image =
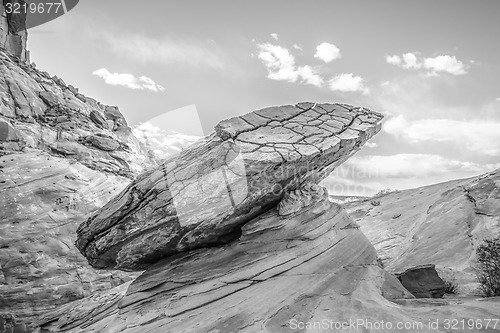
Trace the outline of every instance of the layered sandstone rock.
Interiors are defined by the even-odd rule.
[[[445,319],[452,320],[481,322],[484,318],[495,317],[500,310],[500,303],[494,300],[454,299],[415,299],[392,274],[387,273],[378,263],[376,252],[355,223],[340,206],[328,201],[326,190],[315,189],[314,193],[324,193],[294,213],[280,215],[277,207],[253,219],[242,227],[240,238],[225,246],[198,249],[175,254],[154,264],[133,282],[64,306],[44,316],[35,326],[42,332],[125,332],[129,333],[150,332],[209,333],[222,332],[263,333],[332,331],[369,332],[391,331],[398,332],[447,332]],[[294,198],[300,202],[309,201],[311,188],[307,185],[294,191]],[[469,327],[456,327],[456,332],[470,332]]]
[[[381,115],[370,110],[341,104],[327,104],[299,103],[301,104],[267,108],[220,122],[215,128],[215,133],[185,150],[179,156],[167,160],[159,167],[140,176],[101,210],[79,227],[77,246],[93,266],[99,268],[117,268],[129,270],[141,270],[162,258],[192,249],[226,243],[239,237],[241,226],[276,205],[286,192],[292,191],[307,183],[317,184],[334,169],[354,153],[380,129]]]
[[[145,146],[134,137],[123,116],[116,107],[105,106],[90,98],[85,96],[63,81],[22,62],[18,62],[6,53],[0,50],[0,155],[22,152],[26,148],[38,149],[55,156],[70,158],[94,170],[132,178],[138,175],[146,167],[154,164]]]
[[[132,134],[118,108],[103,105],[82,94],[75,88],[66,84],[60,79],[41,71],[0,49],[0,317],[13,324],[19,332],[41,314],[58,306],[89,295],[97,291],[107,290],[131,279],[134,275],[113,271],[97,271],[90,266],[74,245],[76,238],[76,227],[94,211],[101,207],[126,186],[132,178],[154,164],[147,151]]]
[[[290,332],[295,322],[318,321],[325,318],[347,318],[351,317],[403,319],[405,315],[392,310],[396,306],[387,299],[413,298],[392,275],[388,274],[378,265],[375,250],[341,207],[329,201],[326,189],[322,189],[323,194],[301,210],[281,217],[275,207],[242,226],[241,237],[227,246],[199,249],[173,255],[151,266],[125,290],[117,289],[103,296],[96,296],[61,308],[55,312],[44,316],[38,325],[45,330],[57,332],[247,332]]]
[[[376,198],[379,205],[375,206],[370,203],[371,199],[359,200],[345,204],[346,209],[356,222],[360,224],[362,230],[375,247],[387,270],[394,272],[401,272],[415,265],[435,264],[438,272],[444,276],[455,275],[460,293],[474,294],[477,287],[477,281],[474,273],[475,259],[475,249],[485,239],[500,234],[500,226],[498,222],[500,217],[500,169],[477,177],[451,181],[419,188],[395,192]]]

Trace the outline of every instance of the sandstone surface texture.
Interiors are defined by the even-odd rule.
[[[87,261],[74,246],[77,226],[93,212],[101,207],[122,190],[135,177],[147,168],[156,165],[145,147],[135,138],[118,108],[104,105],[78,92],[76,88],[66,84],[60,79],[38,70],[18,57],[13,56],[9,50],[0,49],[0,317],[18,332],[25,332],[39,315],[58,306],[92,294],[97,291],[108,290],[134,278],[133,274],[115,271],[98,271],[88,265]]]
[[[141,270],[162,258],[180,252],[226,242],[238,237],[242,225],[277,204],[284,194],[308,182],[316,184],[361,147],[370,138],[379,131],[382,115],[367,109],[340,104],[298,103],[300,104],[266,108],[220,122],[216,126],[213,134],[186,149],[177,157],[168,159],[160,166],[140,176],[92,217],[79,227],[77,246],[95,268],[117,268],[127,270]]]
[[[360,316],[374,319],[383,317],[401,320],[407,316],[391,310],[395,305],[390,299],[413,298],[393,275],[386,273],[378,264],[375,250],[341,207],[329,201],[326,189],[321,189],[322,195],[297,212],[283,216],[274,208],[253,219],[243,226],[240,239],[225,246],[198,249],[175,254],[154,264],[124,290],[116,289],[100,299],[89,298],[61,308],[45,316],[38,324],[43,330],[58,332],[284,332],[293,332],[291,326],[294,322],[318,321],[324,317],[345,318]]]
[[[341,324],[347,322],[348,332],[449,332],[443,319],[452,317],[456,320],[480,320],[498,315],[500,308],[499,300],[459,299],[416,299],[403,287],[395,276],[385,271],[379,263],[375,250],[343,208],[329,201],[324,189],[314,191],[324,193],[299,211],[284,215],[275,207],[253,219],[243,226],[240,238],[224,246],[198,249],[179,253],[164,259],[151,266],[134,281],[103,294],[96,295],[65,305],[42,317],[36,326],[41,332],[136,332],[225,333],[343,331]],[[305,200],[311,190],[308,185],[304,190],[295,192],[296,199]],[[467,327],[453,330],[457,332],[471,332]],[[429,327],[429,322],[437,323],[436,327]],[[499,332],[491,327],[487,332]],[[304,198],[297,198],[301,193],[305,193]]]
[[[500,169],[476,177],[451,181],[418,188],[393,192],[374,199],[380,203],[377,207],[371,204],[372,198],[355,200],[344,204],[351,217],[360,225],[363,232],[375,247],[386,269],[391,272],[401,272],[413,266],[429,264],[435,264],[440,275],[448,276],[455,275],[461,293],[474,294],[477,287],[474,271],[475,259],[475,250],[484,239],[494,237],[500,233]],[[397,219],[392,218],[401,214]]]

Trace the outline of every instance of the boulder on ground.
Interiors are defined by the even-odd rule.
[[[403,272],[396,275],[404,287],[417,298],[441,298],[445,293],[445,285],[443,280],[439,276],[433,264],[429,264],[427,265],[421,265],[410,268]]]

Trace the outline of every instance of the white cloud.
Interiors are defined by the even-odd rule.
[[[184,134],[173,131],[166,131],[148,121],[148,122],[141,123],[133,127],[132,132],[147,148],[154,151],[156,156],[161,159],[164,159],[179,152],[184,148],[190,145],[201,138],[201,137]]]
[[[403,68],[408,69],[418,69],[422,67],[422,64],[417,60],[417,56],[413,53],[405,53],[407,54],[403,54],[402,59],[403,57],[403,65],[402,63]]]
[[[406,178],[413,177],[425,177],[450,174],[451,173],[469,175],[477,175],[500,167],[500,164],[479,164],[471,162],[448,159],[438,155],[428,154],[397,154],[385,156],[373,155],[358,157],[353,157],[349,160],[349,164],[357,168],[358,170],[376,177]]]
[[[428,142],[443,142],[454,143],[471,151],[485,154],[491,156],[500,156],[500,123],[488,121],[461,121],[445,119],[423,119],[412,121],[408,121],[404,116],[400,115],[386,121],[383,127],[384,131],[392,135],[403,138],[411,143]]]
[[[387,63],[395,65],[400,65],[402,61],[401,57],[397,55],[391,55],[393,56],[388,55],[387,54],[385,58]]]
[[[495,99],[497,100],[495,101],[499,101],[500,103],[500,97]]]
[[[419,57],[414,53],[409,52],[404,54],[400,57],[399,55],[387,55],[385,58],[387,63],[411,70],[417,70],[423,68],[429,70],[427,77],[438,76],[441,71],[442,72],[454,75],[462,75],[467,73],[466,67],[462,61],[458,60],[455,56],[443,55],[425,58]]]
[[[378,147],[378,144],[373,142],[366,142],[364,146],[368,148],[374,148]]]
[[[358,76],[355,76],[351,73],[344,73],[332,78],[329,82],[329,87],[332,91],[351,92],[361,91],[364,94],[368,94],[369,92],[368,88],[366,88],[364,83],[364,79]]]
[[[293,44],[293,48],[299,51],[303,51],[302,47],[301,47],[297,44]]]
[[[424,67],[430,70],[435,73],[440,72],[446,72],[453,75],[462,75],[467,73],[464,64],[460,61],[454,56],[445,55],[441,55],[433,58],[426,58],[424,61]]]
[[[297,68],[297,72],[298,72],[300,77],[302,78],[303,82],[309,84],[314,85],[319,87],[323,85],[323,80],[310,66],[306,65],[307,66],[302,66]]]
[[[277,33],[271,33],[270,35],[273,39],[278,40],[279,38]]]
[[[341,57],[340,51],[338,47],[333,44],[325,42],[322,43],[316,47],[316,52],[314,56],[314,57],[319,59],[325,62],[326,63],[328,63],[332,61]]]
[[[373,195],[381,189],[389,188],[396,189],[405,189],[434,184],[451,180],[475,176],[499,168],[500,164],[480,164],[472,162],[455,160],[432,154],[396,154],[384,156],[379,155],[357,156],[352,157],[338,168],[324,181],[324,185],[329,189],[330,194],[347,195]]]
[[[282,80],[290,82],[295,82],[299,80],[304,83],[319,86],[323,85],[323,80],[315,71],[311,66],[301,66],[297,67],[295,63],[295,57],[286,48],[268,43],[263,44],[258,44],[259,52],[258,57],[266,67],[268,72],[267,78],[275,80]]]
[[[121,57],[127,57],[141,63],[158,63],[171,65],[180,64],[188,65],[198,67],[208,67],[216,69],[225,69],[226,63],[217,48],[217,45],[208,41],[186,38],[173,38],[165,37],[161,39],[157,39],[143,35],[138,34],[122,35],[116,35],[106,31],[102,36],[110,48]]]
[[[104,67],[93,72],[92,74],[101,78],[105,81],[105,83],[110,85],[117,86],[123,86],[131,89],[144,90],[150,90],[156,92],[164,91],[166,89],[162,86],[157,84],[150,78],[145,76],[135,77],[134,75],[126,73],[112,73],[105,69]]]

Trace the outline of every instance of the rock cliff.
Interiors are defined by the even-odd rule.
[[[26,0],[3,0],[0,3],[0,10],[1,14],[0,21],[0,47],[6,50],[10,54],[18,58],[22,61],[29,62],[30,61],[29,52],[27,49],[27,36],[28,34],[26,28],[26,13],[22,12],[18,13],[12,12],[7,13],[5,9],[5,3],[24,5]]]
[[[113,271],[98,271],[89,266],[74,245],[77,226],[87,218],[89,214],[101,207],[124,188],[131,180],[147,168],[155,164],[147,150],[132,134],[123,116],[116,107],[103,105],[81,93],[75,88],[27,63],[14,49],[0,49],[0,307],[0,316],[13,325],[20,333],[41,314],[60,305],[89,295],[96,291],[107,290],[131,279],[134,275]],[[19,38],[2,28],[0,32],[2,40]],[[3,14],[1,23],[4,28],[13,22]]]

